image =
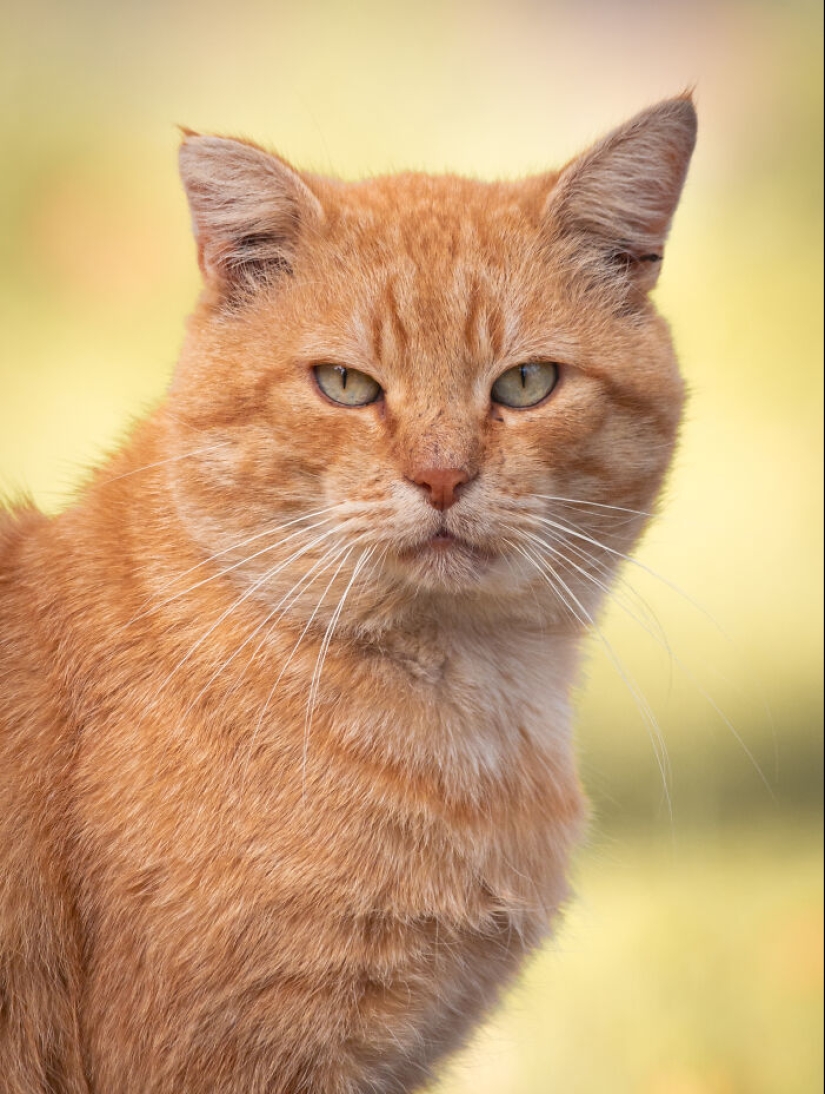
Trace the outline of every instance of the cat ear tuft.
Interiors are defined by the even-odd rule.
[[[215,284],[223,296],[246,294],[282,275],[290,274],[300,235],[324,216],[320,203],[299,175],[284,161],[254,145],[240,140],[198,134],[181,126],[183,139],[179,154],[180,173],[188,199],[200,268],[207,283]]]
[[[697,119],[690,95],[658,103],[621,126],[563,168],[547,201],[544,214],[551,231],[596,244],[605,274],[620,272],[631,293],[644,295],[653,287],[658,277],[666,239],[684,183],[696,139]]]

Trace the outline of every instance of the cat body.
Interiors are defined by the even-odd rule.
[[[557,174],[497,185],[411,174],[349,185],[305,175],[248,143],[186,134],[180,156],[205,283],[167,400],[90,481],[75,505],[51,520],[26,507],[0,517],[0,1087],[3,1092],[355,1094],[419,1090],[442,1057],[462,1044],[546,935],[567,894],[568,861],[585,816],[570,743],[570,704],[582,639],[620,559],[636,541],[670,464],[683,392],[666,328],[648,300],[694,141],[694,107],[686,97],[652,107]]]

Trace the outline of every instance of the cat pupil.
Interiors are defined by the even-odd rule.
[[[521,365],[519,368],[520,376],[523,389],[527,387],[527,370],[525,365]]]
[[[338,369],[341,376],[342,389],[346,389],[347,385],[348,374],[348,370],[342,367]]]

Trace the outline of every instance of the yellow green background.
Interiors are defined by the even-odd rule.
[[[822,9],[814,0],[722,0],[710,3],[509,0],[319,3],[192,0],[134,3],[5,0],[0,17],[0,488],[9,498],[27,489],[49,511],[64,505],[85,470],[164,392],[199,283],[185,205],[176,174],[176,125],[257,137],[301,166],[351,177],[409,167],[507,177],[558,165],[614,124],[654,101],[693,86],[700,118],[699,144],[667,253],[658,299],[672,326],[692,396],[664,511],[638,553],[664,581],[632,567],[602,630],[656,717],[651,729],[599,641],[594,641],[580,706],[579,747],[583,777],[594,803],[593,831],[576,867],[577,896],[565,925],[496,1018],[447,1072],[438,1094],[806,1094],[822,1086],[822,894]]]

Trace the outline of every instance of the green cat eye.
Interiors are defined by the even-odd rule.
[[[549,362],[529,362],[509,368],[496,380],[491,389],[491,396],[494,402],[512,408],[527,408],[537,405],[552,391],[558,381],[558,366]]]
[[[316,382],[323,393],[334,402],[349,407],[360,407],[376,401],[382,393],[382,389],[376,380],[363,372],[342,366],[329,364],[321,364],[314,367]]]

